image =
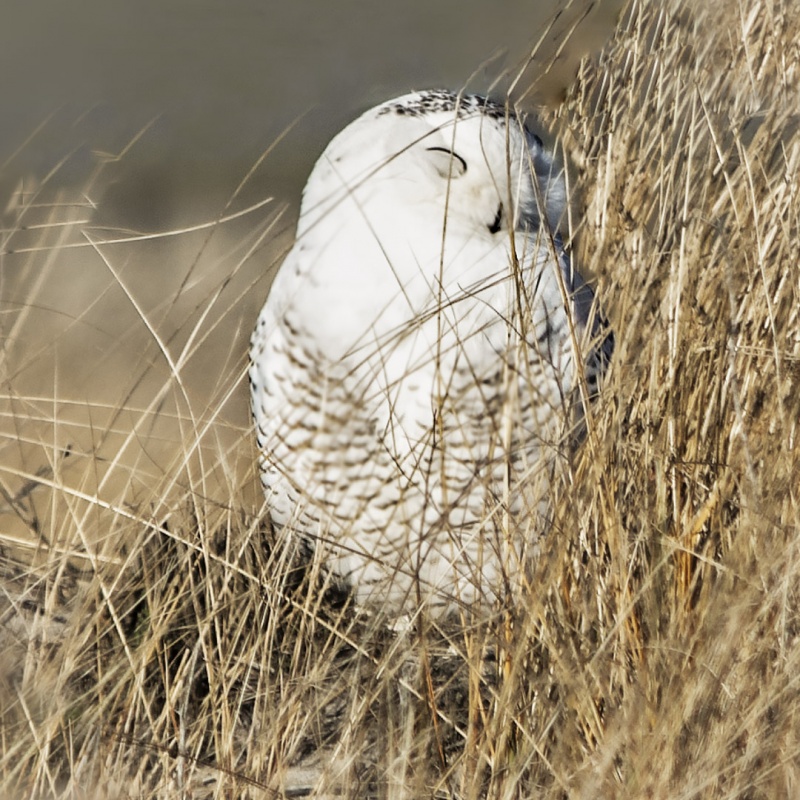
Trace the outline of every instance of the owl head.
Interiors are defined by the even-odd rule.
[[[409,94],[374,107],[350,124],[332,140],[315,166],[306,186],[298,230],[298,237],[325,218],[336,216],[338,204],[354,202],[361,208],[379,211],[381,219],[393,218],[399,226],[416,218],[434,219],[452,229],[462,228],[489,237],[513,230],[538,230],[545,219],[550,230],[555,231],[565,218],[566,198],[563,170],[557,166],[539,138],[525,126],[524,119],[505,106],[476,95],[460,96],[447,91],[433,90]]]

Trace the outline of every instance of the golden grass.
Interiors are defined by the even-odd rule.
[[[531,591],[509,627],[501,631],[382,631],[325,588],[323,576],[297,574],[286,551],[272,547],[258,490],[243,386],[245,343],[268,281],[252,285],[281,248],[282,219],[252,224],[235,249],[215,248],[201,231],[174,286],[133,285],[126,245],[147,260],[147,242],[69,250],[86,226],[49,205],[44,229],[29,230],[29,215],[6,238],[6,249],[44,248],[3,257],[4,349],[0,595],[0,794],[12,797],[280,797],[289,796],[522,798],[776,798],[800,794],[800,682],[797,423],[800,412],[798,105],[800,24],[788,3],[754,1],[698,13],[688,6],[633,2],[601,58],[585,63],[567,98],[548,118],[573,169],[575,258],[597,276],[598,293],[615,329],[618,349],[586,442],[566,473]],[[47,297],[47,275],[87,262],[109,276],[103,292],[75,298],[68,333],[103,326],[100,304],[113,294],[130,315],[118,329],[145,331],[148,347],[118,341],[90,355],[71,388],[55,367],[53,336],[65,326],[51,311],[66,299]],[[67,402],[79,388],[98,390],[90,407]],[[268,255],[262,241],[279,241]]]

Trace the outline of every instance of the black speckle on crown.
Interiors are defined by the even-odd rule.
[[[442,112],[456,113],[457,117],[461,118],[480,113],[485,116],[500,121],[517,118],[514,112],[505,105],[479,95],[471,94],[460,96],[447,90],[429,90],[414,94],[400,101],[391,101],[385,104],[378,112],[378,116],[391,113],[403,116],[421,117],[431,113]]]

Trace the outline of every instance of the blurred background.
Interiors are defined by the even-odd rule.
[[[503,92],[516,82],[515,96],[531,104],[557,102],[584,54],[601,46],[613,29],[621,0],[524,0],[375,3],[368,0],[269,2],[262,0],[147,0],[87,0],[69,4],[48,0],[36,4],[7,0],[1,32],[3,125],[0,131],[0,158],[6,195],[18,178],[34,175],[41,178],[56,169],[53,179],[73,185],[86,180],[100,153],[119,154],[140,129],[150,126],[114,171],[115,184],[104,199],[104,211],[151,224],[170,223],[203,207],[204,194],[228,194],[262,153],[291,125],[291,131],[253,184],[291,195],[328,139],[360,110],[415,88],[441,87]]]
[[[304,177],[331,136],[365,108],[415,88],[444,87],[510,95],[530,110],[556,107],[584,55],[598,51],[612,33],[622,6],[621,0],[525,0],[377,3],[366,0],[275,2],[252,0],[83,0],[79,3],[6,1],[1,29],[0,210],[3,214],[0,264],[0,536],[25,548],[73,546],[76,535],[94,541],[116,537],[126,514],[168,519],[175,489],[222,504],[243,486],[257,504],[245,374],[248,338],[276,267],[290,242]],[[106,506],[117,510],[111,523],[100,513]]]

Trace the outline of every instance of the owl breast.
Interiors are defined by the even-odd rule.
[[[319,558],[354,588],[358,601],[397,615],[425,603],[439,614],[478,604],[488,608],[517,586],[542,525],[548,490],[548,463],[560,446],[573,379],[573,353],[554,263],[545,246],[520,237],[519,252],[527,255],[522,267],[506,240],[489,248],[454,248],[452,260],[439,269],[444,281],[434,290],[409,279],[402,288],[388,276],[381,284],[395,289],[341,299],[341,328],[326,335],[307,307],[324,308],[313,297],[324,285],[296,287],[264,310],[253,343],[253,399],[262,463],[262,477],[275,523],[312,541]]]

